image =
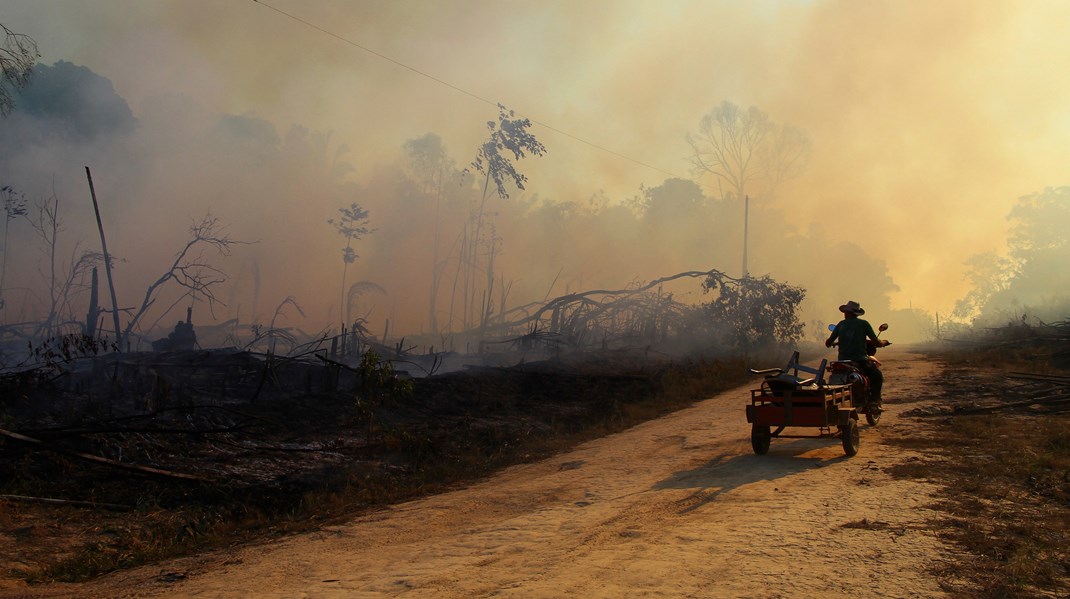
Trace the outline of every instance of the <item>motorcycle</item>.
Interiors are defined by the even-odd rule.
[[[829,363],[827,368],[829,372],[828,385],[850,385],[853,399],[860,414],[864,414],[868,424],[874,426],[878,424],[883,410],[881,405],[870,398],[870,384],[868,376],[854,361],[843,361],[837,360]],[[875,356],[877,349],[890,344],[890,342],[879,343],[867,338],[867,357],[879,367],[881,363]],[[879,326],[877,336],[889,328],[886,322]],[[829,324],[829,330],[834,331],[837,325]]]

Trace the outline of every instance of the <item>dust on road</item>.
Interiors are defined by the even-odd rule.
[[[915,433],[923,424],[897,416],[923,398],[936,368],[917,353],[891,348],[882,353],[886,376],[886,414],[879,427],[863,426],[858,456],[845,458],[839,439],[774,439],[768,456],[753,455],[744,413],[749,387],[737,388],[660,419],[580,446],[575,450],[538,463],[513,467],[470,487],[406,503],[315,532],[118,573],[87,584],[33,588],[31,596],[344,597],[811,597],[845,594],[878,597],[930,597],[944,594],[928,570],[953,554],[930,527],[935,515],[929,509],[936,486],[915,480],[894,480],[887,472],[890,467],[918,457],[881,442],[884,438]]]

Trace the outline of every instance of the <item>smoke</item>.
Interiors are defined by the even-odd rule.
[[[777,122],[808,130],[814,149],[807,169],[772,197],[752,197],[750,270],[808,288],[807,320],[836,319],[835,306],[854,298],[874,317],[910,308],[946,314],[971,289],[966,262],[974,254],[1007,251],[1008,213],[1018,197],[1063,184],[1070,125],[1064,110],[1070,91],[1062,77],[1070,52],[1060,28],[1070,9],[1060,2],[929,3],[821,1],[735,3],[649,2],[268,2],[275,7],[487,100],[473,98],[254,3],[170,2],[63,4],[16,0],[5,5],[4,24],[37,40],[47,65],[62,59],[85,67],[109,82],[136,120],[135,128],[73,140],[23,138],[0,159],[0,182],[41,198],[57,192],[67,222],[66,243],[95,240],[82,166],[92,166],[112,250],[127,261],[120,265],[121,293],[131,304],[185,240],[187,224],[209,211],[229,224],[231,236],[258,243],[240,248],[226,265],[236,289],[224,315],[266,319],[284,298],[294,295],[309,316],[302,326],[317,328],[337,320],[343,241],[325,222],[353,201],[369,209],[375,232],[359,243],[351,276],[380,285],[389,293],[361,298],[377,332],[391,318],[394,330],[428,330],[428,286],[436,265],[429,242],[438,233],[444,260],[459,237],[479,183],[471,176],[436,201],[424,194],[402,150],[405,141],[435,132],[459,169],[472,160],[499,103],[569,134],[533,126],[549,153],[517,163],[530,185],[494,205],[502,279],[517,304],[580,288],[615,287],[684,270],[714,268],[739,274],[742,214],[710,179],[700,179],[698,203],[672,180],[692,176],[684,137],[723,99],[764,110]],[[32,237],[15,226],[7,281],[39,278]],[[56,127],[56,122],[23,113],[1,124],[5,135],[24,126]],[[448,307],[453,274],[442,277],[438,306]],[[638,217],[635,208],[651,201],[665,204]],[[627,159],[579,141],[576,137],[624,155]],[[701,301],[699,290],[677,290]]]

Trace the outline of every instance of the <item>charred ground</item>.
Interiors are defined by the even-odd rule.
[[[600,352],[504,368],[478,367],[412,381],[411,390],[386,386],[377,393],[359,390],[360,369],[332,368],[330,363],[276,363],[270,370],[260,357],[235,353],[192,352],[183,354],[125,356],[126,366],[105,361],[103,386],[86,384],[80,391],[50,396],[5,396],[3,429],[37,440],[37,444],[5,436],[0,444],[0,538],[7,579],[82,581],[108,571],[207,549],[315,528],[382,505],[464,484],[510,464],[540,459],[578,443],[666,413],[743,381],[743,363],[717,361],[661,362],[633,352]],[[969,558],[941,564],[933,574],[952,597],[1062,597],[1070,587],[1070,440],[1067,326],[1009,328],[969,343],[946,344],[929,355],[942,366],[928,397],[910,398],[909,426],[889,428],[885,439],[926,456],[894,468],[891,475],[935,481],[942,489],[933,528]],[[237,381],[223,392],[207,366],[214,363]],[[72,455],[80,453],[157,471],[133,470]],[[316,390],[337,383],[339,392]],[[185,382],[174,373],[188,371]]]
[[[10,566],[5,576],[30,580],[80,580],[114,569],[260,536],[314,527],[323,522],[481,477],[505,465],[542,458],[579,442],[653,418],[743,380],[742,363],[700,360],[673,364],[626,352],[603,352],[503,368],[478,366],[428,378],[404,379],[383,362],[350,367],[328,362],[284,360],[275,362],[244,352],[184,352],[165,354],[109,354],[82,363],[80,381],[63,392],[23,381],[19,392],[5,395],[0,441],[0,535],[13,542],[0,543],[0,558]]]

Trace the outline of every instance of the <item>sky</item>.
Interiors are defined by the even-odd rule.
[[[1070,152],[1070,37],[1070,2],[1034,0],[959,1],[881,0],[684,1],[424,0],[4,0],[0,22],[37,40],[45,65],[65,59],[108,78],[139,120],[161,96],[183,96],[206,111],[258,117],[285,131],[294,124],[330,133],[333,144],[347,146],[353,181],[373,176],[379,165],[399,159],[402,141],[435,131],[463,164],[487,133],[480,123],[495,118],[497,102],[536,122],[533,130],[548,148],[545,157],[523,163],[530,195],[577,201],[599,192],[617,202],[672,177],[692,177],[687,134],[695,131],[702,116],[723,101],[760,108],[776,122],[807,130],[814,146],[805,170],[771,197],[751,199],[757,206],[785,215],[798,231],[818,230],[852,240],[885,265],[898,288],[889,299],[891,307],[947,313],[968,289],[964,262],[974,254],[1005,249],[1009,212],[1017,198],[1069,182],[1065,158]],[[846,300],[852,293],[847,272],[835,293]],[[840,258],[829,255],[826,268],[836,270]],[[704,179],[706,193],[717,193],[712,181]]]

